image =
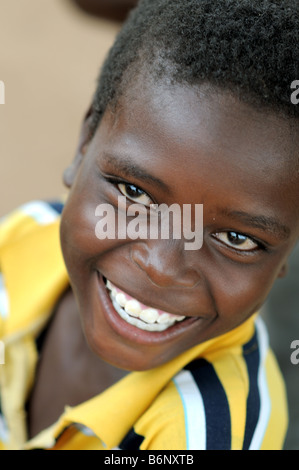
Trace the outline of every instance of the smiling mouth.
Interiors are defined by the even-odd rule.
[[[115,310],[125,322],[142,330],[153,332],[158,332],[165,331],[176,323],[184,320],[188,317],[176,315],[150,307],[143,304],[128,294],[112,284],[109,280],[105,279],[106,287],[112,303]]]

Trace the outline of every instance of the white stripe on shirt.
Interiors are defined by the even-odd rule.
[[[206,450],[206,427],[205,410],[203,400],[199,390],[190,372],[183,370],[172,380],[176,386],[182,400],[185,417],[185,424],[187,444],[187,450]]]
[[[261,318],[259,317],[255,321],[257,332],[257,337],[259,346],[260,354],[260,361],[258,373],[258,386],[260,397],[260,411],[258,420],[249,449],[250,450],[260,450],[268,425],[270,417],[271,411],[271,402],[268,387],[266,376],[265,364],[265,360],[267,355],[269,345],[268,336],[265,326]]]
[[[2,317],[4,319],[8,317],[9,311],[9,300],[7,290],[6,291],[3,275],[4,274],[0,273],[0,317]]]
[[[55,221],[56,221],[59,215],[48,203],[41,201],[33,201],[28,203],[21,206],[19,210],[23,213],[31,217],[40,225],[45,225],[50,224]]]

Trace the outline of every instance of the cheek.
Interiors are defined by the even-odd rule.
[[[88,256],[95,252],[97,241],[94,228],[95,226],[94,216],[92,216],[91,212],[83,202],[69,199],[62,214],[61,227],[61,238],[63,253],[75,252],[77,256],[84,254]]]
[[[94,264],[94,259],[99,249],[99,240],[96,238],[94,229],[95,225],[94,216],[88,205],[83,198],[79,198],[74,194],[70,194],[69,198],[66,204],[62,215],[60,231],[61,243],[62,250],[66,266],[72,286],[75,291],[80,291],[80,286],[84,284],[84,280],[90,273]]]
[[[242,269],[235,272],[228,273],[217,280],[217,290],[214,297],[220,317],[229,321],[233,321],[237,319],[244,320],[259,309],[266,299],[270,291],[276,277],[271,270],[269,274],[264,271],[262,275],[256,268],[248,267]]]
[[[80,284],[97,269],[99,269],[102,258],[113,249],[119,248],[125,241],[121,243],[114,237],[115,233],[111,234],[108,238],[99,239],[98,229],[101,217],[97,216],[97,207],[100,203],[98,199],[95,203],[92,197],[84,198],[84,192],[80,194],[77,190],[70,195],[62,214],[61,227],[61,244],[64,257],[71,281],[80,288]],[[109,227],[114,227],[115,215],[111,214],[110,221],[106,217]]]

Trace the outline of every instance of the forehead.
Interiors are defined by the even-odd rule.
[[[286,207],[294,209],[291,216],[294,222],[299,220],[299,211],[297,202],[299,197],[298,149],[299,145],[298,133],[288,120],[270,113],[258,111],[230,94],[207,86],[190,87],[138,80],[121,98],[115,110],[110,113],[108,109],[103,119],[102,136],[107,150],[129,158],[164,181],[170,181],[184,192],[190,194],[190,186],[200,186],[204,188],[217,191],[221,198],[225,194],[226,199],[240,197],[260,213],[261,206],[272,207],[275,199],[276,206],[283,213]],[[184,201],[188,202],[205,202],[203,201]]]
[[[131,86],[127,88],[118,103],[116,117],[122,119],[122,123],[131,128],[142,132],[145,139],[150,127],[155,133],[155,139],[159,139],[159,145],[164,141],[167,145],[172,141],[175,145],[179,144],[188,146],[195,145],[206,146],[208,153],[212,153],[213,148],[220,147],[223,158],[227,157],[232,163],[234,154],[240,159],[242,154],[251,155],[254,159],[255,166],[263,163],[272,167],[287,169],[297,164],[297,170],[299,165],[299,127],[297,119],[296,125],[289,120],[269,112],[259,110],[242,102],[232,94],[206,84],[200,86],[170,85],[165,81],[155,81],[141,73],[134,83],[130,82]]]

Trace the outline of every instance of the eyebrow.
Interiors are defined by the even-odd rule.
[[[126,154],[115,155],[106,151],[101,154],[105,161],[105,163],[113,165],[114,169],[124,175],[128,178],[133,177],[141,181],[159,186],[168,193],[170,193],[170,189],[164,181],[149,173],[137,163],[129,156]],[[273,217],[261,215],[255,215],[242,211],[235,211],[220,208],[219,212],[226,216],[233,218],[255,228],[272,233],[277,237],[283,240],[287,239],[291,233],[290,228],[283,224]]]
[[[149,173],[143,168],[139,165],[127,155],[117,155],[105,152],[103,152],[103,157],[106,163],[113,165],[114,169],[124,175],[128,178],[133,177],[141,181],[159,186],[169,193],[170,191],[169,187],[160,179],[153,175]]]
[[[250,214],[246,212],[240,211],[231,211],[222,209],[221,212],[225,215],[231,217],[255,228],[272,233],[276,236],[283,240],[287,239],[290,234],[290,228],[283,224],[273,217],[270,217],[262,215],[256,215]]]

